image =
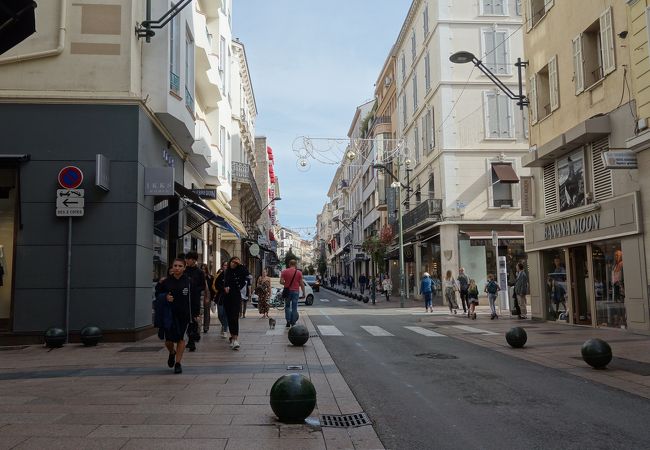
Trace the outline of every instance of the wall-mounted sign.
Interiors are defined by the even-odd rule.
[[[521,207],[521,216],[535,216],[534,203],[533,176],[521,176],[520,179]]]
[[[563,220],[546,224],[544,230],[544,240],[555,239],[600,230],[600,212]]]
[[[256,257],[258,256],[260,252],[260,248],[258,244],[252,243],[249,248],[249,252],[251,256]]]
[[[171,167],[145,167],[144,179],[145,183],[145,188],[144,195],[149,196],[174,196],[174,169]]]
[[[96,176],[95,185],[98,187],[106,191],[109,191],[110,171],[110,160],[105,156],[101,154],[96,154],[96,171],[95,178]]]
[[[198,195],[200,198],[205,199],[216,199],[217,197],[217,190],[215,189],[192,189],[192,192]]]
[[[74,166],[66,166],[60,170],[57,178],[59,183],[62,188],[67,189],[76,189],[82,184],[83,180],[83,173],[78,167]]]
[[[610,169],[638,169],[637,157],[635,152],[631,150],[618,150],[616,151],[602,152],[602,158],[605,168]]]

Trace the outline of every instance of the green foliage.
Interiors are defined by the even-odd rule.
[[[327,263],[324,255],[320,255],[317,261],[317,272],[323,276],[326,274],[327,270]]]
[[[294,259],[297,261],[300,259],[293,253],[291,247],[288,252],[286,254],[284,259],[285,267],[289,267],[289,261],[293,259]]]

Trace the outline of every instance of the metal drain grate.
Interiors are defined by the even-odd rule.
[[[454,355],[445,354],[439,353],[418,353],[420,354],[415,354],[416,357],[422,357],[430,359],[438,359],[443,360],[458,359],[458,357]]]
[[[344,428],[365,426],[372,424],[365,413],[354,413],[356,414],[340,415],[321,415],[320,423],[322,427],[329,427]]]
[[[136,346],[132,347],[126,347],[118,351],[121,352],[157,352],[161,351],[163,347],[159,346]]]
[[[303,365],[288,365],[287,368],[287,370],[303,370]]]

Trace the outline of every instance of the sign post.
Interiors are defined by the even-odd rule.
[[[84,216],[84,189],[76,189],[83,183],[83,173],[77,166],[66,166],[60,170],[57,178],[60,186],[64,189],[57,189],[56,210],[57,217],[68,217],[66,280],[65,309],[65,320],[66,342],[67,344],[69,341],[70,290],[71,284],[72,237],[72,217]]]

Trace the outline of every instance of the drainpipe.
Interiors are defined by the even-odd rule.
[[[60,0],[60,7],[61,13],[59,29],[59,38],[57,47],[53,49],[20,55],[10,56],[11,57],[0,58],[0,65],[8,64],[53,56],[61,54],[65,46],[67,9],[67,0]]]

